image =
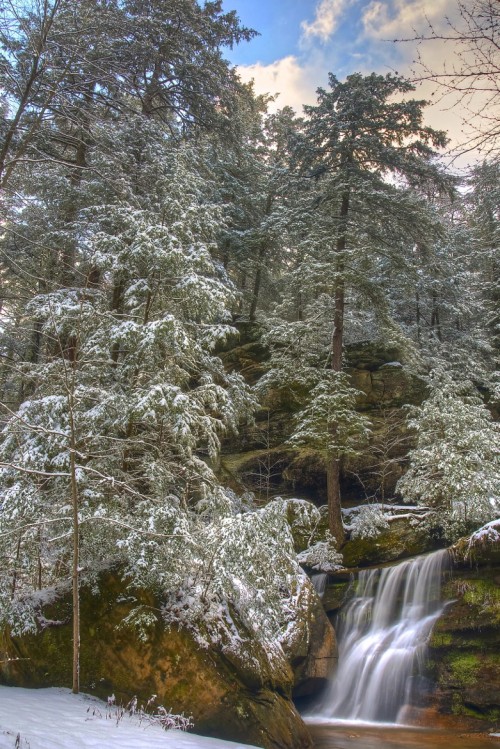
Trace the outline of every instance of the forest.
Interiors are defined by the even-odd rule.
[[[1,322],[0,335],[0,621],[15,634],[36,629],[41,592],[63,581],[72,586],[73,691],[79,691],[80,586],[117,563],[131,584],[164,594],[163,621],[216,641],[224,611],[235,608],[244,625],[270,654],[286,636],[292,609],[305,585],[287,518],[287,501],[269,490],[265,498],[226,480],[219,470],[220,453],[258,418],[270,393],[287,392],[293,401],[293,427],[286,444],[313,452],[324,470],[327,531],[308,553],[318,569],[339,569],[346,540],[376,536],[386,525],[387,501],[413,508],[426,534],[445,547],[500,517],[499,380],[500,328],[500,166],[496,123],[486,117],[473,148],[480,147],[465,177],[443,164],[448,135],[425,124],[426,106],[415,83],[395,73],[352,74],[342,81],[330,72],[328,86],[317,90],[317,102],[298,114],[288,107],[269,113],[270,97],[256,94],[225,58],[225,51],[256,34],[216,0],[199,4],[194,0],[1,0],[0,45]],[[359,496],[357,523],[349,525],[342,497],[342,467],[372,440],[371,416],[358,408],[359,393],[348,371],[346,353],[362,343],[398,351],[398,361],[388,362],[419,379],[426,396],[404,409],[404,453],[395,492]],[[253,382],[226,358],[242,330],[249,330],[266,352],[265,373]],[[160,614],[142,603],[128,614],[128,625],[145,638]],[[491,27],[498,36],[499,16],[496,4],[475,0],[475,7],[489,6]],[[383,476],[385,458],[380,453],[371,470]],[[489,32],[468,42],[477,51]]]

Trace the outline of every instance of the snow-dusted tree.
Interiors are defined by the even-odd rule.
[[[488,337],[488,342],[492,350],[492,359],[497,365],[500,357],[500,159],[493,159],[477,165],[471,172],[469,184],[472,189],[465,195],[467,223],[472,234],[470,258],[471,269],[475,274],[474,292],[481,297],[483,306],[481,323]]]
[[[415,407],[410,410],[409,426],[416,432],[416,446],[409,453],[409,468],[397,485],[405,500],[430,507],[430,523],[443,529],[447,537],[453,540],[459,535],[468,532],[497,517],[500,511],[500,429],[470,382],[457,382],[443,370],[434,370],[429,377],[430,395],[421,407]]]
[[[413,90],[413,85],[398,76],[386,76],[353,74],[342,83],[330,74],[330,91],[319,89],[317,106],[305,107],[306,117],[296,138],[294,158],[300,169],[295,202],[283,216],[283,224],[288,224],[288,239],[296,253],[290,253],[285,292],[278,312],[283,323],[278,326],[274,348],[279,359],[289,355],[291,370],[314,358],[319,366],[327,365],[337,374],[342,373],[344,345],[348,322],[362,331],[366,340],[368,329],[384,331],[384,337],[401,344],[403,336],[391,319],[387,292],[394,274],[409,273],[409,256],[416,243],[427,245],[439,234],[439,222],[416,189],[432,183],[446,190],[450,185],[434,161],[436,154],[432,147],[445,145],[445,135],[422,124],[424,102],[411,99],[402,101],[395,98]],[[331,532],[341,541],[340,484],[340,456],[332,457],[326,474]],[[333,444],[338,427],[332,412],[332,419],[328,427]]]
[[[279,141],[279,127],[280,115],[266,115],[268,100],[264,97],[254,97],[252,87],[243,87],[233,111],[231,138],[214,135],[213,172],[218,188],[218,199],[224,204],[227,218],[220,240],[220,259],[241,293],[238,314],[254,323],[259,307],[268,307],[278,269],[283,260],[283,244],[280,234],[279,216],[284,189],[283,149]]]
[[[13,587],[21,593],[32,582],[47,584],[73,568],[76,603],[79,569],[93,564],[97,557],[116,555],[118,541],[125,550],[130,527],[142,533],[186,539],[190,516],[217,502],[216,482],[206,460],[215,457],[222,432],[234,428],[253,403],[240,375],[227,373],[212,349],[227,333],[235,290],[222,269],[212,261],[222,218],[220,209],[209,200],[210,188],[200,176],[203,148],[187,144],[181,147],[167,137],[161,124],[142,119],[140,128],[133,122],[94,125],[101,148],[93,154],[92,167],[101,178],[81,182],[82,204],[72,226],[58,225],[62,181],[41,178],[36,202],[28,202],[13,231],[3,237],[9,247],[14,238],[28,247],[36,234],[36,245],[50,249],[53,242],[77,241],[79,285],[66,289],[45,275],[22,315],[27,331],[36,320],[37,354],[25,361],[18,361],[12,378],[23,383],[24,400],[17,409],[6,404],[7,419],[0,448],[3,487],[1,520],[5,575],[11,580],[4,609],[8,615]],[[76,663],[74,689],[78,688]]]
[[[212,128],[228,124],[232,102],[239,89],[237,77],[222,55],[221,48],[252,37],[254,32],[241,26],[235,12],[223,13],[221,1],[200,4],[193,0],[149,0],[140,3],[132,0],[104,3],[97,0],[48,0],[44,2],[14,0],[0,3],[0,82],[3,104],[0,131],[4,137],[0,143],[0,185],[6,188],[15,170],[34,159],[47,163],[58,161],[81,170],[86,170],[86,153],[93,140],[92,129],[97,109],[111,119],[141,112],[144,116],[160,119],[173,131],[200,126]]]
[[[414,340],[423,359],[433,368],[438,362],[454,370],[458,378],[468,378],[490,389],[498,355],[497,325],[498,321],[498,165],[493,161],[475,167],[466,183],[468,189],[461,195],[455,195],[451,201],[444,196],[429,195],[441,215],[445,231],[430,248],[415,247],[412,262],[417,273],[395,281],[390,294],[392,307],[406,334]]]
[[[346,457],[353,456],[369,435],[368,419],[355,410],[356,390],[349,386],[348,378],[346,373],[320,369],[317,373],[318,382],[309,393],[306,405],[298,412],[294,431],[290,441],[298,445],[307,445],[322,456],[325,464],[328,484],[335,480],[331,475],[335,463]],[[331,534],[340,544],[343,540],[344,532],[336,504],[329,501],[329,526]]]

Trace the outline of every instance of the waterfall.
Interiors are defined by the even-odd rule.
[[[320,598],[323,598],[325,592],[328,579],[328,575],[325,573],[316,573],[311,575],[311,582],[317,593]]]
[[[411,702],[413,677],[420,671],[425,659],[427,642],[433,626],[443,609],[440,593],[442,574],[448,555],[445,550],[433,554],[406,561],[396,566],[378,570],[361,571],[356,594],[342,612],[338,631],[339,651],[338,669],[316,713],[316,717],[379,722],[397,723],[401,708]]]

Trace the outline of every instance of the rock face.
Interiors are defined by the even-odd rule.
[[[421,402],[425,396],[424,382],[409,373],[400,361],[401,355],[397,349],[369,343],[349,347],[346,352],[347,368],[353,386],[359,390],[356,408],[366,413],[372,424],[370,443],[354,458],[345,461],[341,469],[341,487],[344,500],[357,500],[376,493],[382,500],[393,493],[397,481],[402,473],[401,460],[408,448],[408,435],[404,426],[405,414],[401,408],[404,404]],[[239,489],[243,486],[254,491],[264,499],[277,493],[298,494],[322,502],[326,501],[326,483],[325,468],[320,457],[308,448],[294,448],[286,443],[294,428],[294,416],[305,393],[293,385],[269,391],[253,426],[242,429],[237,439],[232,438],[224,447],[220,465],[220,474],[224,481]],[[228,368],[238,369],[253,386],[269,367],[269,354],[259,341],[260,331],[257,325],[241,325],[240,341],[231,341],[229,350],[221,354]]]
[[[222,628],[220,644],[202,647],[188,631],[165,627],[160,618],[148,627],[142,640],[137,631],[123,626],[124,619],[137,604],[151,612],[157,611],[160,604],[148,591],[129,591],[118,573],[107,573],[101,577],[98,589],[83,587],[81,599],[82,632],[81,653],[81,690],[105,698],[113,693],[125,704],[135,695],[144,703],[155,693],[159,703],[175,712],[193,716],[195,730],[199,733],[257,745],[269,749],[305,749],[311,745],[310,737],[290,698],[294,680],[292,669],[284,657],[269,658],[255,638],[240,628],[235,647],[224,641],[225,634]],[[0,681],[5,684],[30,687],[71,686],[71,603],[68,595],[44,607],[39,632],[15,638],[4,632],[0,658]],[[293,659],[298,660],[302,645],[298,638],[293,650]],[[311,637],[305,624],[302,637],[310,642]]]
[[[430,645],[430,675],[437,686],[434,698],[434,707],[442,714],[455,717],[472,725],[497,729],[500,722],[500,533],[479,535],[478,539],[463,539],[452,548],[455,558],[453,574],[445,584],[444,596],[451,602],[435,626]],[[500,532],[500,521],[496,522]]]
[[[436,549],[436,544],[424,529],[412,524],[408,518],[399,518],[395,516],[387,530],[383,530],[380,534],[373,538],[361,538],[348,541],[342,549],[344,563],[346,567],[353,567],[374,566],[396,561],[432,551]]]
[[[284,648],[294,672],[294,680],[293,697],[297,698],[316,694],[326,686],[337,662],[337,647],[334,629],[327,617],[320,600],[311,586],[307,586],[302,589],[298,607],[302,614],[295,621],[288,634]]]

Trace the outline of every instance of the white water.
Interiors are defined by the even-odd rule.
[[[427,642],[433,626],[443,609],[440,594],[442,572],[447,558],[447,551],[441,551],[430,555],[406,561],[394,567],[360,572],[356,596],[345,607],[337,634],[339,641],[339,658],[338,669],[314,717],[375,722],[398,723],[401,709],[411,701],[413,684],[425,660]]]
[[[328,579],[328,575],[325,573],[316,573],[311,576],[311,582],[317,593],[320,598],[323,598],[325,592]]]

